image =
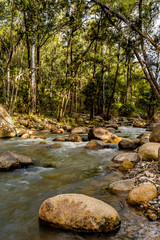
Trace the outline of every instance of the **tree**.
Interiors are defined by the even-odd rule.
[[[155,63],[153,61],[153,57],[157,61],[160,51],[160,46],[158,45],[158,41],[160,37],[158,32],[158,34],[152,31],[153,28],[156,24],[156,19],[159,14],[159,8],[158,1],[147,1],[139,0],[138,4],[136,4],[136,1],[122,2],[122,1],[114,3],[114,6],[112,7],[104,1],[104,4],[97,0],[92,0],[91,2],[95,3],[101,8],[107,20],[113,26],[120,32],[123,39],[130,47],[134,53],[138,60],[142,68],[146,78],[150,84],[151,87],[159,102],[160,102],[160,90],[159,86],[157,82],[157,76],[159,72],[159,67],[157,67],[157,71],[154,70]],[[117,22],[121,21],[121,28],[117,27]]]

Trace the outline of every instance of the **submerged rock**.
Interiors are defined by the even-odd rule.
[[[122,180],[111,183],[108,188],[109,191],[114,194],[120,194],[121,192],[125,192],[129,191],[133,189],[135,185],[134,186],[135,180],[133,179],[125,179],[127,180]]]
[[[81,194],[62,194],[57,196],[50,198],[44,201],[41,206],[39,212],[39,216],[40,222],[51,225],[52,227],[83,232],[105,232],[112,231],[120,227],[120,219],[119,215],[115,209],[109,205],[97,199]]]
[[[138,204],[142,204],[154,199],[155,198],[156,198],[158,194],[157,191],[157,190],[154,184],[148,183],[150,184],[144,184],[137,187],[136,187],[130,191],[126,198],[128,203],[135,205]]]
[[[61,137],[58,137],[53,140],[54,141],[58,141],[62,142],[66,141],[65,138]]]
[[[0,155],[0,171],[7,170],[7,171],[9,170],[21,168],[25,166],[27,166],[33,164],[33,163],[32,159],[23,155],[12,153],[14,152],[4,151],[6,152],[1,152]]]

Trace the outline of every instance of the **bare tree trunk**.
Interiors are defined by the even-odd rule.
[[[105,112],[106,102],[105,87],[105,82],[104,73],[102,79],[103,77],[103,116],[105,116]]]
[[[50,81],[50,106],[51,112],[53,109],[53,95],[52,91],[53,89],[52,78]]]
[[[21,70],[20,68],[19,74],[15,77],[14,84],[12,90],[12,95],[10,100],[10,104],[9,113],[12,114],[14,109],[17,98],[19,88],[20,80],[23,74],[22,72],[21,74]]]
[[[72,117],[74,106],[74,85],[73,72],[72,68],[73,54],[73,30],[70,37],[70,73],[71,81],[70,94],[71,98],[70,107],[70,114]]]
[[[69,90],[67,95],[66,100],[63,111],[62,117],[64,117],[67,109],[68,104],[70,97],[70,90]]]
[[[160,104],[160,92],[159,92],[160,90],[158,86],[156,86],[158,85],[154,83],[150,77],[149,73],[148,73],[145,65],[140,55],[137,51],[138,50],[134,49],[134,52],[142,68],[147,80],[148,80],[149,83],[153,91],[159,102]]]
[[[64,102],[65,100],[65,95],[63,95],[62,100],[61,107],[59,111],[58,119],[59,123],[62,119],[63,115]]]
[[[126,95],[126,103],[128,103],[130,92],[130,59],[128,59],[127,66],[127,82]]]
[[[118,77],[119,69],[119,62],[120,48],[120,44],[119,46],[117,58],[117,65],[116,74],[115,75],[113,88],[111,98],[110,96],[110,101],[108,106],[107,115],[107,120],[111,119],[110,118],[110,112],[113,101],[116,88],[117,81]]]
[[[33,34],[35,34],[33,31],[32,36],[31,52],[31,94],[32,112],[35,113],[36,111],[36,85],[35,70],[35,35]]]
[[[132,102],[132,89],[133,91],[132,86],[132,65],[130,65],[130,102]]]
[[[41,79],[40,72],[40,50],[39,39],[39,35],[38,33],[37,42],[37,87],[36,102],[36,111],[39,115],[40,111],[40,95],[39,97],[40,91],[40,83]]]
[[[11,82],[10,75],[10,65],[8,65],[7,70],[7,90],[6,103],[7,107],[9,108],[10,93]]]
[[[91,92],[92,93],[91,100],[90,116],[90,120],[92,121],[94,117],[95,111],[95,104],[96,100],[95,91],[95,87],[96,71],[96,61],[94,61],[93,68],[93,76],[91,82],[92,87]],[[94,52],[94,56],[96,56],[97,50],[97,40],[96,40]]]

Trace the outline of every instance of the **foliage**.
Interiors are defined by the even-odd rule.
[[[124,103],[126,104],[121,104],[123,105],[119,108],[119,112],[121,116],[130,116],[135,110],[135,108],[133,104],[131,103]]]
[[[36,109],[39,114],[49,114],[57,117],[60,122],[66,114],[69,123],[74,112],[84,112],[93,115],[113,115],[118,112],[120,115],[128,116],[134,111],[140,113],[143,117],[147,113],[149,116],[153,114],[158,105],[159,90],[159,50],[157,46],[159,41],[159,37],[158,24],[156,20],[159,16],[159,9],[158,0],[154,1],[148,1],[144,0],[141,6],[134,0],[121,1],[106,0],[100,1],[96,0],[84,1],[83,0],[69,1],[59,0],[55,1],[45,0],[41,1],[33,0],[21,0],[5,1],[1,0],[0,5],[0,77],[2,81],[0,83],[0,101],[12,112],[28,113],[33,110],[31,102],[33,98],[36,100]],[[35,75],[35,94],[33,94],[31,76],[34,71]],[[30,60],[34,60],[35,67],[32,69]],[[31,50],[34,45],[34,56],[33,58]],[[104,5],[99,4],[99,2],[108,6],[103,10]]]

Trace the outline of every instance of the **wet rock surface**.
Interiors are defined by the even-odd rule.
[[[138,139],[134,139],[134,140],[127,138],[122,139],[119,143],[120,144],[118,144],[120,149],[131,149],[132,150],[136,148],[140,145],[140,140]]]
[[[25,166],[32,165],[33,163],[32,159],[23,155],[12,153],[14,152],[4,151],[6,152],[1,152],[0,155],[0,171],[4,171],[5,170],[7,171],[15,169],[24,167]]]
[[[122,180],[114,182],[111,184],[110,184],[108,188],[110,192],[116,194],[120,194],[122,192],[127,192],[134,188],[135,184],[135,180],[133,179],[125,179],[127,180]]]
[[[86,149],[95,150],[103,149],[107,147],[107,144],[99,140],[90,140],[85,147]]]
[[[70,134],[68,138],[68,141],[77,142],[82,142],[82,138],[77,134]]]
[[[116,136],[116,135],[110,132],[105,128],[93,128],[89,130],[88,137],[89,140],[96,139],[96,140],[100,140],[106,143],[117,143],[116,140],[117,139],[118,139],[118,143],[121,139]]]

